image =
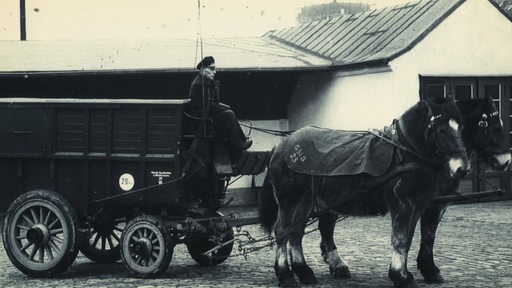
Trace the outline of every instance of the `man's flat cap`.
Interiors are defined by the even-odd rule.
[[[215,61],[213,57],[212,56],[208,56],[203,59],[197,64],[196,69],[206,68],[215,63]]]

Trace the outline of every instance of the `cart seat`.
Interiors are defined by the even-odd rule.
[[[242,155],[240,159],[237,163],[231,163],[230,157],[226,157],[227,153],[214,153],[214,163],[216,171],[219,175],[229,176],[248,175],[255,175],[259,174],[265,170],[267,164],[270,157],[270,151],[245,151]]]

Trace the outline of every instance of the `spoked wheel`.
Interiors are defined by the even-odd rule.
[[[4,221],[3,234],[4,247],[12,263],[21,271],[29,276],[42,277],[51,277],[61,273],[68,268],[76,258],[78,251],[76,247],[75,230],[76,216],[70,204],[60,195],[54,192],[45,190],[29,191],[17,198],[10,206]]]
[[[123,218],[114,219],[102,218],[102,219],[94,222],[89,230],[88,238],[80,250],[87,258],[98,263],[114,263],[121,259],[120,248],[121,235],[126,225],[126,220]]]
[[[196,232],[191,235],[186,244],[189,254],[200,266],[215,266],[224,262],[230,255],[234,244],[233,240],[234,236],[233,228],[229,227],[224,229],[218,230],[216,232],[206,233]],[[205,253],[218,246],[221,247],[205,255]]]
[[[121,256],[128,270],[135,276],[141,278],[152,278],[157,276],[164,272],[168,267],[171,261],[174,247],[174,244],[167,230],[161,220],[153,216],[143,215],[135,218],[128,223],[121,237]]]

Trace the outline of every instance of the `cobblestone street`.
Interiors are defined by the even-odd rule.
[[[419,244],[419,235],[417,230],[409,258],[409,269],[414,275],[420,287],[512,287],[512,201],[450,206],[440,226],[437,236],[435,251],[437,263],[447,282],[440,285],[426,285],[416,267],[415,262]],[[0,248],[0,287],[174,287],[277,287],[277,281],[273,271],[274,251],[270,247],[251,254],[245,259],[238,255],[237,244],[233,250],[232,257],[217,267],[200,267],[190,257],[184,245],[180,245],[175,248],[173,259],[167,271],[157,279],[139,279],[131,278],[121,261],[115,264],[95,264],[80,254],[75,262],[67,272],[56,278],[50,279],[35,279],[27,277],[13,266],[7,257],[2,244]],[[331,278],[328,268],[323,262],[319,252],[319,235],[316,231],[305,236],[304,247],[307,260],[317,275],[320,284],[308,287],[393,287],[387,276],[387,269],[390,259],[390,223],[389,216],[383,217],[350,217],[338,223],[335,238],[339,250],[351,269],[352,279],[340,280]],[[241,227],[257,238],[265,236],[257,225]]]

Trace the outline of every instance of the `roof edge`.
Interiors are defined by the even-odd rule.
[[[363,67],[389,65],[389,63],[391,59],[387,58],[380,58],[376,59],[359,62],[349,63],[345,64],[339,63],[335,63],[331,66],[329,67],[333,70],[337,70],[340,69],[344,70],[345,69],[355,69]]]
[[[37,77],[42,76],[74,76],[79,75],[83,76],[98,75],[110,75],[121,74],[125,75],[130,74],[142,74],[165,73],[195,73],[198,71],[194,69],[183,69],[164,68],[160,69],[124,69],[102,70],[69,70],[47,71],[26,71],[4,72],[0,72],[0,78],[5,77],[28,77],[33,76]],[[312,71],[327,71],[331,70],[331,66],[313,66],[309,67],[277,67],[273,68],[271,67],[261,68],[257,67],[237,68],[220,68],[216,70],[219,72],[225,72],[229,73],[234,72],[289,72],[303,71],[305,72]]]
[[[512,15],[506,12],[497,2],[498,1],[488,0],[491,4],[497,8],[508,20],[509,18],[509,21],[512,21]]]
[[[400,56],[411,50],[413,48],[419,43],[429,34],[434,30],[449,16],[463,4],[467,0],[460,0],[446,11],[442,16],[437,19],[425,30],[408,45],[402,49],[391,55],[388,58],[389,61],[395,59]],[[492,0],[488,0],[491,1],[492,3]]]

